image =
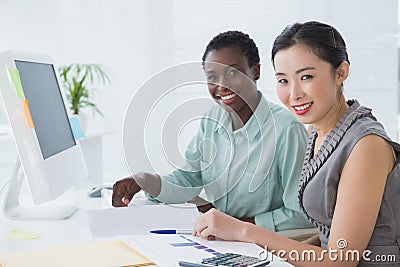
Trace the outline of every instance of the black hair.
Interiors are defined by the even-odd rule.
[[[348,57],[345,41],[337,30],[332,26],[322,23],[314,21],[303,23],[297,23],[287,26],[275,40],[273,45],[271,59],[274,67],[274,59],[277,52],[291,47],[298,44],[304,46],[322,60],[328,63],[336,70],[342,62],[346,61],[350,64]]]
[[[203,55],[202,60],[204,66],[205,59],[209,52],[213,50],[216,50],[227,47],[236,47],[240,49],[244,56],[246,56],[250,67],[256,65],[254,64],[259,64],[260,60],[258,48],[253,40],[249,36],[249,35],[239,31],[228,31],[221,33],[214,37],[208,44]]]

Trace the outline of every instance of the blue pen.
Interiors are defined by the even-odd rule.
[[[157,234],[192,234],[193,232],[193,230],[150,230],[150,233]]]

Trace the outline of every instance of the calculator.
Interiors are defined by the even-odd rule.
[[[187,262],[183,261],[179,261],[179,266],[186,267],[196,267],[217,266],[243,267],[260,267],[269,265],[270,260],[266,259],[260,259],[256,257],[248,256],[239,254],[231,253],[225,253],[209,258],[204,258],[198,263]]]

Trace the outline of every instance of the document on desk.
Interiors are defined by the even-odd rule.
[[[131,267],[144,266],[155,266],[155,263],[150,260],[122,241],[116,240],[107,240],[98,242],[56,247],[40,250],[36,250],[4,254],[0,254],[0,266],[7,267],[29,267],[33,266],[48,267],[54,267],[52,266],[63,267],[81,266],[90,267],[122,267],[127,266]]]
[[[205,258],[212,257],[221,253],[229,253],[227,252],[242,254],[257,257],[261,256],[271,258],[271,263],[267,266],[276,267],[290,267],[292,265],[264,250],[260,247],[254,244],[250,243],[230,241],[216,240],[208,241],[197,236],[185,235],[133,235],[131,236],[123,236],[119,237],[124,242],[145,255],[160,267],[178,266],[178,262],[181,261],[195,262]]]
[[[159,229],[193,229],[194,223],[199,214],[196,205],[192,204],[173,204],[169,205],[163,204],[158,205],[144,205],[116,208],[89,210],[87,212],[90,229],[95,238],[102,239],[113,237],[119,235],[148,234],[150,230]]]

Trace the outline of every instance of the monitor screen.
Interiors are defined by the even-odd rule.
[[[20,79],[25,96],[28,101],[33,123],[43,158],[46,159],[75,145],[75,141],[66,111],[54,69],[52,64],[40,63],[15,60],[15,63],[20,75]]]
[[[34,204],[43,204],[56,199],[87,176],[86,166],[79,142],[75,140],[73,129],[70,124],[69,113],[65,106],[66,99],[59,82],[57,69],[52,59],[48,56],[12,50],[0,52],[0,93],[11,128],[18,152],[18,156],[6,195],[4,199],[2,212],[10,219],[64,219],[70,217],[78,208],[74,206],[62,206],[52,207],[48,205],[43,206],[21,205],[19,198],[25,192],[21,192],[23,179],[25,175]]]

